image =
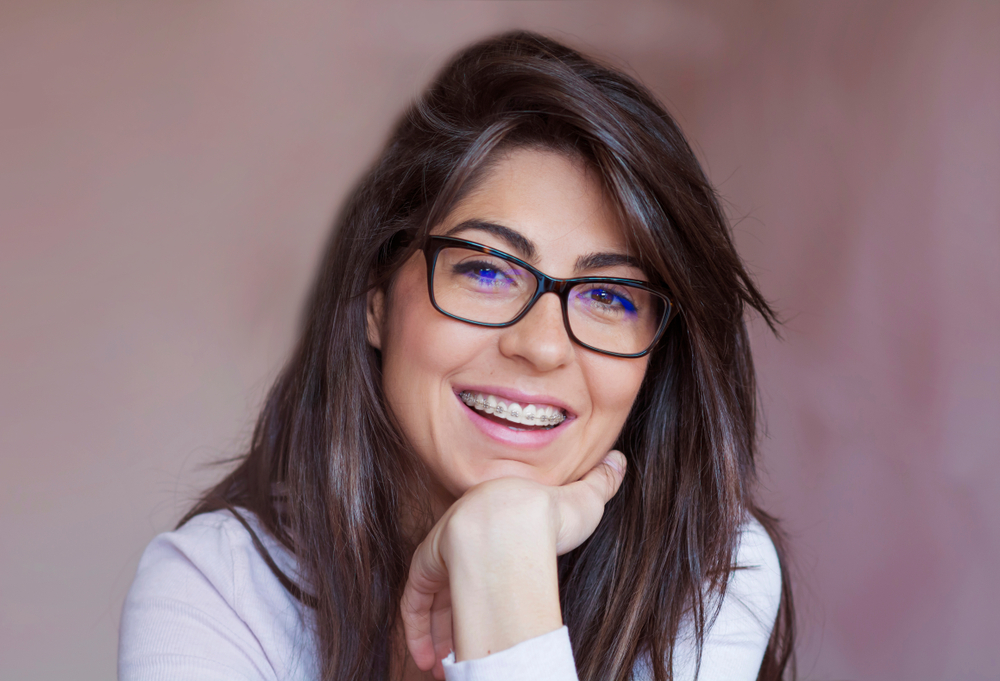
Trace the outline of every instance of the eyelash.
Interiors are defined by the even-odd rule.
[[[495,281],[499,276],[511,282],[516,281],[516,278],[512,277],[508,271],[491,262],[480,260],[478,261],[468,261],[456,264],[452,267],[456,273],[466,275],[472,275],[481,281]],[[494,272],[497,276],[491,278],[483,277],[477,273],[483,270],[489,270]]]
[[[610,295],[613,299],[611,303],[607,303],[591,298],[587,298],[588,302],[592,302],[607,308],[613,307],[615,300],[621,301],[621,305],[625,313],[630,314],[635,314],[637,310],[635,303],[623,290],[615,289],[612,284],[594,283],[591,288],[585,289],[580,292],[585,296],[595,291],[603,291]]]

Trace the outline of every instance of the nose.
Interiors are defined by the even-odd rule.
[[[500,352],[508,357],[524,360],[541,372],[551,371],[564,365],[571,361],[575,350],[563,320],[561,302],[558,295],[553,293],[546,293],[541,296],[525,317],[512,326],[502,329],[499,345]]]

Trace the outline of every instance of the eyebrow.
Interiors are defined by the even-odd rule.
[[[588,270],[620,266],[627,266],[642,270],[640,263],[636,258],[626,254],[601,252],[602,253],[593,253],[581,256],[577,259],[575,267],[577,272]]]
[[[461,222],[447,232],[444,236],[452,236],[465,230],[480,230],[488,233],[504,241],[512,248],[525,260],[533,261],[536,256],[537,250],[533,242],[511,228],[499,224],[473,219]]]
[[[498,238],[514,249],[519,256],[528,261],[534,261],[537,254],[537,249],[534,243],[515,230],[500,224],[476,219],[470,219],[460,223],[446,232],[444,236],[453,236],[466,230],[479,230],[490,234]],[[619,266],[628,266],[643,270],[638,260],[630,255],[613,252],[598,252],[584,255],[577,258],[575,268],[576,272]]]

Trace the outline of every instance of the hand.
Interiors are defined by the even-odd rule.
[[[443,514],[415,552],[401,602],[401,612],[407,646],[417,666],[424,671],[433,668],[436,679],[444,679],[441,661],[454,646],[459,659],[475,659],[562,626],[555,558],[581,545],[597,528],[607,501],[617,492],[625,472],[625,456],[614,450],[579,481],[556,487],[518,478],[504,478],[485,482],[470,489]]]

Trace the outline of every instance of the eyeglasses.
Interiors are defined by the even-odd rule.
[[[627,278],[595,277],[559,279],[548,276],[516,257],[471,241],[446,236],[430,236],[423,248],[427,260],[428,288],[431,301],[435,308],[444,315],[471,324],[490,327],[507,327],[519,322],[545,293],[555,293],[560,297],[564,324],[570,338],[583,347],[608,355],[627,358],[640,357],[648,353],[662,334],[675,313],[675,307],[667,296],[644,282]]]

